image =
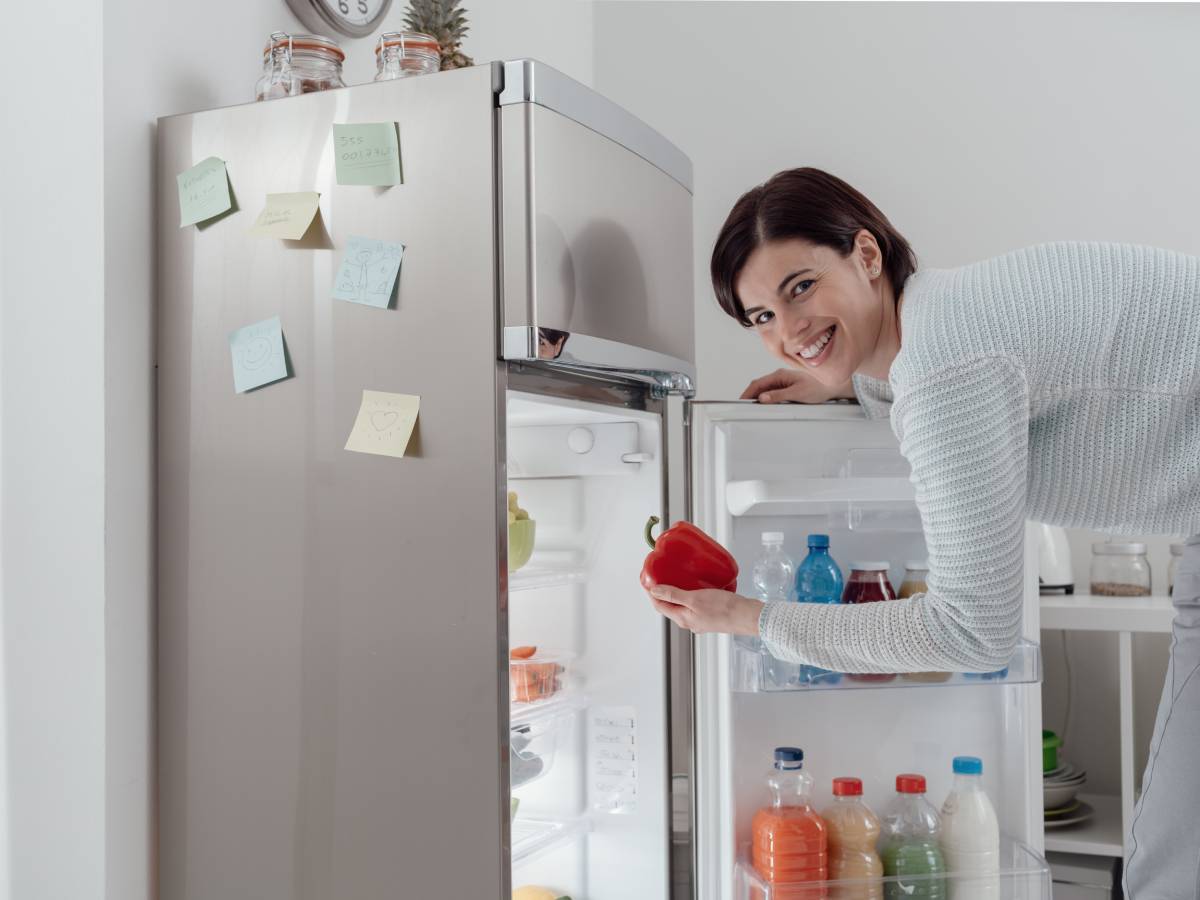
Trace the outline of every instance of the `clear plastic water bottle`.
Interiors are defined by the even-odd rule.
[[[795,566],[783,549],[784,534],[780,532],[763,532],[762,537],[762,547],[752,569],[752,579],[756,597],[764,602],[794,601]],[[769,687],[782,688],[795,685],[799,680],[800,665],[778,660],[763,651],[764,676]]]
[[[845,582],[842,573],[829,551],[829,536],[825,534],[810,534],[807,539],[808,554],[797,569],[796,578],[796,598],[799,602],[818,603],[840,603]],[[837,683],[841,678],[840,674],[812,666],[799,666],[798,678],[801,683]]]

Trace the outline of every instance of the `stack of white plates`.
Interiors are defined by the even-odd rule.
[[[1090,806],[1076,799],[1076,794],[1087,781],[1086,771],[1077,768],[1065,760],[1058,768],[1044,773],[1043,788],[1045,825],[1049,827],[1071,824],[1083,821],[1090,817],[1092,810]]]

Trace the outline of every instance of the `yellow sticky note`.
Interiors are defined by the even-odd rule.
[[[266,205],[249,233],[291,240],[300,240],[310,226],[318,208],[320,194],[316,192],[286,193],[268,194]]]
[[[420,396],[364,390],[359,412],[344,449],[356,452],[375,454],[403,458],[419,413]]]

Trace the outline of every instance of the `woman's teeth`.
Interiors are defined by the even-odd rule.
[[[800,350],[801,357],[805,359],[812,359],[819,355],[833,335],[834,326],[831,326],[815,341],[807,347]]]

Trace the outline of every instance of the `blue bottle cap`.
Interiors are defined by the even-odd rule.
[[[982,762],[979,758],[963,756],[953,758],[953,770],[954,774],[974,775],[982,775]]]
[[[826,534],[809,534],[807,540],[808,548],[829,548],[829,536]]]
[[[780,767],[795,768],[803,761],[804,755],[802,749],[794,747],[779,747],[775,749],[774,754],[776,765]]]

